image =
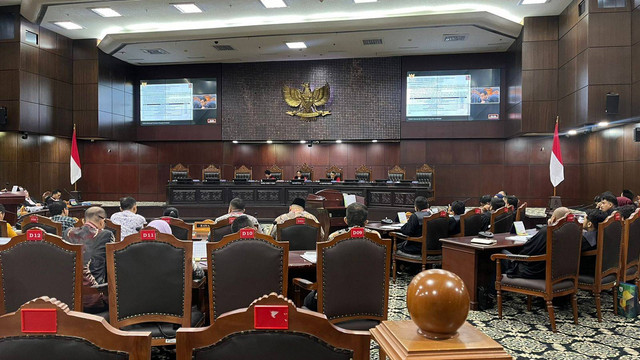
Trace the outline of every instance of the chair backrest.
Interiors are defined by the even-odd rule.
[[[582,227],[576,220],[574,214],[568,214],[553,225],[547,227],[547,234],[546,253],[547,257],[546,268],[546,273],[547,289],[552,292],[552,284],[568,279],[573,281],[575,286],[577,287],[582,236]]]
[[[43,232],[37,229],[33,229],[11,239],[7,244],[0,246],[0,314],[16,311],[21,305],[30,300],[42,296],[54,297],[67,304],[75,310],[82,311],[82,301],[81,294],[83,275],[82,246],[64,242],[60,237]]]
[[[110,219],[105,219],[105,230],[107,230],[113,233],[115,241],[117,242],[121,240],[121,225],[113,223]]]
[[[512,227],[515,215],[515,214],[511,207],[505,206],[496,210],[491,213],[490,227],[490,231],[496,234],[499,233],[505,233],[510,231]]]
[[[334,323],[351,320],[366,319],[382,321],[387,319],[389,275],[390,271],[391,239],[382,239],[376,234],[368,232],[361,228],[353,227],[349,233],[337,236],[330,241],[317,243],[317,278],[318,288],[317,293],[318,311],[326,315],[329,320]]]
[[[393,168],[388,171],[388,179],[392,181],[397,181],[404,180],[406,176],[406,170],[402,168],[401,168],[397,165],[396,164]]]
[[[67,305],[54,298],[40,297],[22,305],[17,311],[0,317],[0,358],[16,360],[46,359],[51,360],[83,359],[106,360],[149,360],[151,352],[151,334],[147,332],[123,332],[112,327],[100,317],[76,311],[70,311]]]
[[[212,164],[202,170],[202,179],[203,181],[214,180],[219,180],[221,177],[221,170],[214,165]]]
[[[330,173],[333,172],[337,173],[336,174],[336,177],[340,177],[342,181],[343,177],[343,172],[342,168],[337,167],[336,165],[333,165],[326,169],[326,173],[325,175],[327,178],[330,177]]]
[[[226,312],[250,305],[252,301],[263,294],[274,292],[281,294],[287,294],[288,274],[288,260],[289,244],[285,242],[277,242],[271,236],[258,233],[254,228],[245,228],[236,233],[225,236],[220,242],[207,243],[207,256],[210,320],[212,324],[217,317]]]
[[[526,212],[527,205],[526,201],[519,206],[518,207],[516,212],[515,221],[524,221],[525,216]]]
[[[308,165],[309,164],[303,163],[299,170],[301,172],[302,176],[306,178],[308,180],[313,180],[313,168]]]
[[[210,225],[210,232],[208,241],[212,242],[216,242],[221,241],[223,237],[232,233],[231,226],[236,217],[231,217],[224,219]]]
[[[167,222],[170,226],[172,233],[177,239],[191,241],[193,236],[193,224],[184,222],[184,221],[178,218],[167,217],[163,217],[159,219]]]
[[[321,241],[321,225],[313,220],[303,217],[298,217],[293,219],[290,219],[281,224],[277,224],[277,239],[280,241],[285,241],[289,242],[289,250],[316,250],[316,243]]]
[[[427,164],[423,164],[422,166],[416,169],[416,179],[419,183],[424,185],[430,190],[435,190],[434,175],[434,169]]]
[[[371,169],[364,165],[361,165],[361,166],[357,168],[355,172],[355,176],[356,180],[371,181]]]
[[[621,266],[620,261],[621,257],[623,225],[622,217],[619,212],[614,212],[603,222],[598,225],[598,233],[597,246],[595,284],[599,284],[601,279],[610,274],[617,274]]]
[[[106,244],[107,268],[109,289],[110,323],[117,328],[145,322],[164,322],[190,326],[191,317],[192,275],[192,242],[178,240],[173,235],[160,233],[154,229],[149,228],[128,236],[120,242]]]
[[[46,231],[47,233],[55,235],[62,236],[62,224],[54,221],[46,217],[38,215],[28,215],[23,218],[21,225],[21,229],[23,232],[31,228],[35,227],[39,227]]]
[[[640,207],[624,222],[625,231],[624,232],[625,236],[624,240],[623,257],[623,268],[627,269],[634,266],[640,266],[640,220]]]
[[[7,228],[8,223],[6,221],[2,220],[0,220],[0,237],[8,237],[8,233]]]
[[[189,179],[190,177],[188,168],[183,165],[180,163],[170,169],[170,180]]]
[[[177,360],[205,360],[238,358],[238,354],[242,354],[243,359],[297,359],[320,360],[368,360],[370,336],[367,331],[353,331],[341,329],[333,325],[321,314],[296,308],[294,304],[281,296],[272,293],[256,300],[247,308],[238,310],[222,315],[211,326],[204,328],[179,329],[177,333],[177,345],[176,350]],[[265,326],[255,321],[263,315],[263,308],[275,312],[274,318],[280,323],[286,315],[286,326]]]
[[[278,180],[282,180],[283,178],[283,170],[276,165],[275,164],[269,168],[270,173],[271,171],[271,176]]]
[[[244,165],[243,165],[234,170],[234,178],[237,179],[242,179],[251,180],[252,178],[252,169],[248,168]]]
[[[449,237],[449,223],[450,219],[446,211],[440,211],[428,217],[423,217],[422,238],[425,239],[422,246],[422,252],[423,256],[426,256],[426,250],[435,251],[441,250],[442,244],[440,239]]]
[[[474,236],[478,234],[482,229],[482,210],[479,208],[474,208],[464,213],[460,218],[460,232],[461,236]]]

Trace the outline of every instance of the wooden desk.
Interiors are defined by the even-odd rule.
[[[9,192],[4,193],[0,193],[0,204],[3,204],[6,210],[5,216],[4,220],[11,224],[11,225],[15,225],[17,221],[17,211],[25,200],[24,192],[14,192],[16,193]]]
[[[501,345],[484,334],[469,323],[465,323],[459,330],[458,336],[445,340],[430,340],[418,334],[416,326],[411,320],[405,321],[385,321],[369,331],[373,338],[380,346],[380,360],[386,360],[387,356],[393,360],[408,359],[443,359],[452,360],[473,359],[494,360],[513,359],[506,352]]]
[[[478,310],[478,288],[490,289],[494,289],[495,277],[495,262],[490,260],[490,256],[505,249],[512,249],[511,252],[517,252],[524,243],[504,239],[512,234],[507,233],[502,234],[495,234],[494,239],[498,242],[493,245],[486,245],[474,244],[470,242],[475,236],[441,239],[442,245],[442,269],[450,271],[459,276],[464,282],[468,289],[471,302],[469,307],[473,310]]]
[[[388,227],[391,225],[397,225],[400,223],[396,222],[395,222],[391,224],[382,224],[382,223],[378,221],[374,221],[372,222],[368,222],[365,227],[365,228],[379,232],[382,238],[389,238],[389,233],[392,232],[400,232],[400,228],[394,228],[392,229]]]

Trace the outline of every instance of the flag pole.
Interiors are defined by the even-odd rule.
[[[76,129],[76,125],[74,122],[73,127],[73,133],[75,134]],[[74,184],[74,191],[77,191],[77,180]],[[555,188],[554,190],[554,196],[555,194]]]
[[[553,195],[554,197],[557,196],[556,191],[556,186],[554,186],[553,189]],[[556,121],[556,125],[558,125],[559,121],[559,115],[557,115]],[[75,129],[75,125],[74,123],[74,127]]]

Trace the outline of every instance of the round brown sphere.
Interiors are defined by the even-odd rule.
[[[446,270],[432,269],[417,274],[412,280],[407,289],[407,307],[413,322],[418,326],[420,334],[431,339],[447,339],[457,335],[457,330],[465,323],[469,310],[470,298],[464,283],[457,275]]]

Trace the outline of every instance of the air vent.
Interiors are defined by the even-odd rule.
[[[229,45],[213,45],[214,48],[219,51],[231,51],[236,50],[236,49]]]
[[[402,46],[398,47],[398,49],[417,49],[420,47],[416,46]]]
[[[362,42],[364,46],[375,45],[382,45],[383,43],[382,39],[363,39]]]
[[[468,35],[466,34],[444,34],[443,37],[443,41],[447,42],[458,41],[465,41]]]
[[[186,57],[189,59],[203,59],[206,57],[202,56],[195,56],[191,57]]]
[[[157,48],[153,49],[141,49],[141,51],[147,54],[154,55],[169,54],[169,52],[161,48]]]

